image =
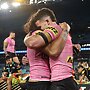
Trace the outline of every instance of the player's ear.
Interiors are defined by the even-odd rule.
[[[40,21],[38,20],[35,22],[36,26],[39,26]]]

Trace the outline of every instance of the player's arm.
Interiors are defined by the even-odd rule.
[[[60,35],[60,31],[55,29],[56,28],[46,28],[48,29],[43,30],[45,31],[39,32],[37,34],[29,36],[30,35],[26,35],[25,39],[24,37],[24,42],[27,47],[35,49],[40,48],[48,44],[54,40]],[[40,30],[39,29],[39,31],[40,31]]]
[[[42,47],[45,45],[47,45],[45,44],[49,42],[52,41],[49,39],[51,39],[50,35],[47,33],[42,33],[44,37],[45,36],[44,38],[40,35],[39,34],[35,35],[27,36],[24,38],[24,42],[27,47],[35,49]],[[50,40],[50,41],[49,41],[49,40]]]
[[[4,40],[3,45],[3,49],[5,53],[6,54],[7,54],[6,49],[8,45],[8,42]]]
[[[43,51],[45,51],[43,52],[50,56],[57,57],[59,54],[60,56],[60,54],[64,48],[67,38],[70,28],[70,26],[66,23],[65,22],[59,25],[63,28],[63,30],[60,36],[54,41],[52,43],[45,47]]]

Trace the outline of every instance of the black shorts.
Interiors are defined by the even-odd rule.
[[[7,56],[10,56],[11,58],[16,57],[16,54],[15,53],[7,52]]]
[[[50,90],[79,90],[79,88],[77,84],[72,77],[68,78],[63,80],[57,81],[52,82],[51,85]]]
[[[49,90],[50,84],[50,82],[48,81],[41,81],[37,82],[28,82],[27,85],[27,90]]]

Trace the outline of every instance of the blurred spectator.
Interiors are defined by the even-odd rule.
[[[6,59],[6,63],[4,69],[5,70],[7,70],[9,74],[9,75],[14,73],[18,73],[20,69],[20,65],[14,62],[13,60],[14,59],[9,56],[7,56]]]
[[[8,90],[12,90],[12,85],[18,84],[19,82],[18,77],[19,79],[19,75],[21,75],[20,67],[19,64],[18,64],[14,62],[13,61],[11,57],[10,56],[6,56],[5,60],[6,58],[6,63],[4,69],[3,67],[2,75],[2,79],[7,82],[7,88]]]
[[[88,70],[81,65],[80,65],[76,68],[75,73],[75,78],[78,83],[87,83],[89,81],[88,76]]]
[[[30,69],[29,65],[29,61],[27,57],[28,56],[23,56],[21,61],[22,61],[21,69],[22,73],[20,80],[21,78],[20,83],[20,85],[22,89],[22,90],[26,90],[26,86],[30,76],[30,72],[29,69]]]
[[[24,65],[29,64],[29,60],[28,60],[27,56],[23,56],[22,59],[22,64]]]
[[[21,66],[22,74],[29,74],[30,73],[29,68],[30,70],[29,65],[29,61],[27,57],[28,56],[23,56],[22,59],[22,65]]]
[[[82,66],[87,69],[88,69],[89,66],[87,61],[83,62],[82,61]]]

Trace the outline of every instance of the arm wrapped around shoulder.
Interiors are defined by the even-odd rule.
[[[36,30],[38,31],[33,32],[33,35],[40,35],[43,39],[44,40],[46,45],[49,43],[47,36],[40,30]]]

